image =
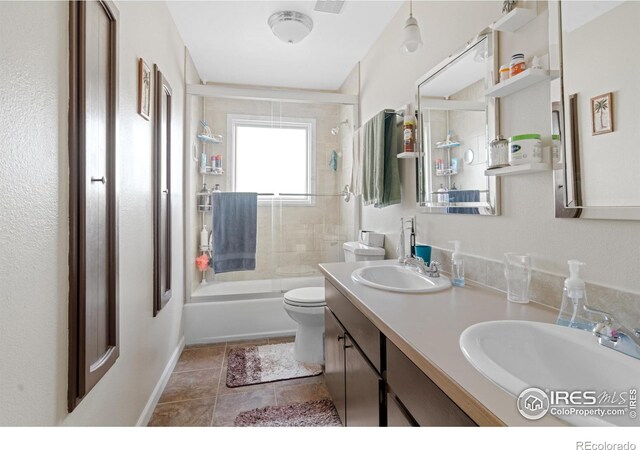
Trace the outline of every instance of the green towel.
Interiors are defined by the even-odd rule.
[[[398,150],[401,140],[400,126],[395,111],[385,110],[377,114],[364,125],[363,140],[364,147],[363,162],[363,199],[364,205],[373,205],[377,208],[381,208],[401,202],[399,174],[397,159]]]

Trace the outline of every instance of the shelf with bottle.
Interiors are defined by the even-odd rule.
[[[195,137],[202,142],[215,144],[222,143],[224,138],[220,135],[214,135],[212,136],[203,134],[199,134]]]
[[[439,149],[448,149],[458,147],[461,145],[459,142],[454,141],[450,141],[446,140],[448,141],[437,142],[436,144],[436,148]]]
[[[494,85],[486,90],[485,95],[488,97],[494,97],[499,98],[508,96],[540,82],[558,78],[558,72],[535,67],[531,67],[526,69],[519,73],[509,78]]]
[[[200,170],[200,174],[203,175],[208,175],[219,176],[224,175],[224,171],[222,168],[218,168],[210,166],[206,166],[205,171]]]

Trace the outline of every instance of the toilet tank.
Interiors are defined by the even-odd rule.
[[[358,242],[345,242],[343,245],[344,254],[346,262],[365,261],[383,260],[385,255],[385,248],[371,247]]]

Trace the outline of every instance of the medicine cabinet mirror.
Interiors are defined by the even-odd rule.
[[[486,29],[465,45],[463,49],[446,59],[422,77],[417,83],[419,121],[418,134],[421,151],[418,161],[418,202],[424,213],[499,215],[499,178],[485,176],[488,144],[497,135],[498,122],[497,99],[485,97],[485,90],[493,84],[493,79],[497,71],[497,40],[495,31]]]
[[[636,144],[640,141],[640,91],[637,86],[640,75],[640,65],[629,59],[631,49],[639,42],[640,3],[635,1],[592,1],[588,2],[556,1],[549,4],[550,22],[550,61],[552,69],[560,70],[561,77],[551,83],[553,133],[561,136],[561,159],[554,166],[554,179],[556,194],[556,217],[640,220],[640,178],[638,172],[640,157]]]

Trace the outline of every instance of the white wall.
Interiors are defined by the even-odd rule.
[[[0,288],[0,371],[0,425],[135,425],[170,357],[182,337],[183,277],[182,227],[183,69],[185,54],[184,46],[164,3],[140,2],[116,2],[120,12],[119,57],[119,123],[118,150],[120,253],[120,358],[71,415],[66,413],[68,338],[67,332],[68,290],[68,158],[67,137],[68,75],[68,2],[0,2],[0,39],[1,43],[0,104],[2,109],[0,177],[3,194],[0,198]],[[172,125],[173,167],[173,298],[155,319],[152,315],[152,123],[137,115],[137,59],[141,55],[149,64],[158,63],[173,89],[174,108]]]
[[[398,217],[417,214],[418,240],[442,247],[450,248],[449,240],[462,239],[464,252],[500,260],[506,251],[531,252],[536,268],[556,273],[566,273],[566,259],[575,258],[587,262],[583,275],[589,281],[636,292],[640,292],[640,278],[636,276],[640,261],[640,222],[554,219],[552,172],[505,178],[502,184],[502,217],[418,214],[416,206],[414,161],[402,160],[401,165],[403,203],[379,210],[372,207],[362,207],[362,228],[381,230],[387,235],[386,246],[388,256],[394,255],[399,233]],[[361,62],[361,115],[363,123],[384,107],[394,107],[412,101],[415,95],[415,81],[447,56],[463,46],[467,40],[501,16],[502,1],[468,2],[414,2],[414,15],[420,24],[424,46],[414,54],[403,54],[399,49],[403,26],[409,11],[408,3],[403,6]],[[549,137],[551,133],[550,124],[549,87],[547,83],[540,83],[501,101],[501,132],[506,136],[529,132],[538,132]],[[548,53],[548,16],[546,2],[538,2],[539,16],[516,33],[502,33],[500,37],[500,64],[506,64],[513,53],[523,52],[529,57]]]

